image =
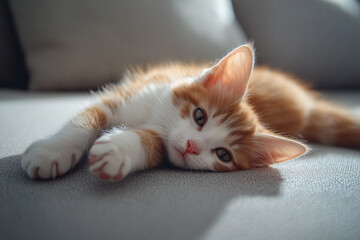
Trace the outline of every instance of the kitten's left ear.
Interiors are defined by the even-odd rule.
[[[261,167],[294,159],[301,156],[305,154],[309,151],[309,148],[304,144],[295,140],[271,134],[259,133],[253,137],[252,142],[252,146],[249,146],[249,151],[250,155],[248,157],[250,166],[255,167]]]
[[[239,47],[235,49],[227,55],[205,73],[205,75],[202,79],[202,84],[207,88],[219,87],[222,90],[226,91],[227,94],[233,94],[235,98],[241,99],[245,96],[250,78],[254,65],[254,49],[252,44],[247,44]]]

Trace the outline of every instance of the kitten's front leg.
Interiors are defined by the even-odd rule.
[[[149,168],[156,166],[160,163],[164,149],[163,141],[156,131],[149,129],[129,130],[119,129],[115,129],[104,135],[95,141],[94,145],[91,147],[88,160],[90,165],[90,171],[98,177],[104,180],[111,180],[116,181],[121,179],[132,172]]]
[[[86,152],[99,134],[101,130],[109,127],[112,123],[112,113],[105,104],[97,104],[87,108],[64,126],[59,132],[45,139],[34,142],[25,152],[21,162],[22,168],[26,171],[30,178],[39,178],[44,179],[55,178],[65,173],[75,165],[81,158],[84,152]]]

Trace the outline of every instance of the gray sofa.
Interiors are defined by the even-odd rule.
[[[32,77],[37,68],[31,57],[34,52],[27,47],[24,31],[18,16],[23,11],[17,11],[16,1],[2,2],[0,10],[1,51],[0,130],[0,239],[190,239],[307,239],[360,239],[360,153],[356,150],[328,146],[312,145],[313,151],[304,157],[267,168],[227,173],[188,171],[177,169],[167,164],[159,168],[130,175],[120,182],[112,183],[100,181],[90,174],[85,160],[64,176],[52,181],[31,181],[22,170],[20,164],[21,154],[31,142],[53,133],[73,115],[82,108],[88,97],[87,91],[48,91],[40,80],[34,85]],[[326,79],[318,69],[314,69],[316,77],[307,80],[319,88],[327,97],[360,113],[360,90],[359,68],[352,70],[356,74],[347,77],[344,85],[353,89],[341,88],[341,81],[330,83],[332,89],[325,89]],[[258,61],[271,65],[266,47],[263,43],[258,52]],[[242,19],[241,23],[247,34],[256,41],[257,31]],[[254,6],[247,1],[234,1],[235,10]],[[237,42],[246,38],[241,30],[233,34]],[[222,47],[206,56],[198,53],[197,59],[218,54]],[[307,76],[309,68],[302,72],[300,67],[298,74]],[[276,61],[275,67],[281,68],[281,63]],[[321,64],[326,63],[326,57]]]

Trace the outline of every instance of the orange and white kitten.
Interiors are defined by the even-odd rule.
[[[181,168],[221,171],[232,171],[265,166],[299,157],[310,151],[307,146],[295,138],[303,138],[310,141],[356,148],[360,148],[360,121],[358,117],[324,100],[291,76],[265,68],[254,68],[254,52],[252,44],[239,46],[213,66],[189,65],[177,63],[155,67],[145,71],[139,70],[127,74],[127,79],[118,85],[108,86],[96,96],[95,103],[76,116],[54,135],[34,143],[24,153],[21,164],[23,168],[31,178],[55,178],[65,173],[79,161],[84,153],[88,153],[88,159],[91,173],[104,180],[119,180],[132,172],[157,166],[166,156],[171,163]]]

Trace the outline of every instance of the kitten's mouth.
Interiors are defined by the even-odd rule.
[[[185,166],[186,168],[187,166],[185,155],[188,153],[186,151],[182,151],[176,147],[173,147],[175,151],[176,152],[177,152],[180,157],[181,155],[181,159],[182,159]]]
[[[175,147],[174,146],[175,151],[180,155],[181,155],[181,156],[184,160],[186,152],[182,151]]]

